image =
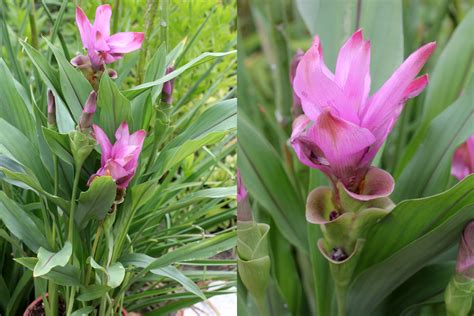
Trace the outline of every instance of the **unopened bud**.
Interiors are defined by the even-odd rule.
[[[161,98],[162,102],[163,102],[170,105],[171,103],[172,105],[172,96],[174,85],[174,79],[171,79],[163,84],[162,92],[162,96]],[[174,69],[172,66],[168,66],[166,70],[166,74],[168,74],[174,71]]]
[[[51,126],[56,126],[56,109],[55,98],[53,92],[50,90],[48,90],[48,95],[47,99],[48,106],[47,110],[48,116],[48,124]]]
[[[87,129],[91,127],[92,123],[93,116],[96,110],[97,100],[97,93],[94,91],[92,91],[87,99],[80,118],[79,126],[81,130]]]
[[[107,68],[107,73],[110,78],[115,80],[116,79],[118,78],[118,74],[116,70],[109,68],[108,70]]]

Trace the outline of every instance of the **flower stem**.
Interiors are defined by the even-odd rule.
[[[103,229],[103,221],[101,221],[97,229],[93,245],[92,249],[92,253],[91,255],[94,260],[95,260],[96,253],[98,245]],[[89,283],[92,270],[92,265],[89,265],[88,268],[86,275],[85,283],[86,287]]]
[[[336,285],[336,295],[338,310],[338,316],[345,316],[346,314],[346,304],[347,290],[347,286],[340,286]]]
[[[75,176],[74,177],[74,181],[71,198],[71,202],[69,216],[68,237],[68,241],[70,241],[73,248],[73,253],[71,257],[71,263],[73,262],[74,254],[74,246],[73,239],[74,235],[73,231],[74,227],[74,221],[76,205],[76,198],[78,187],[81,169],[81,166],[76,166]]]
[[[58,316],[58,303],[57,290],[57,286],[53,281],[49,281],[48,284],[48,299],[50,307],[51,316]]]

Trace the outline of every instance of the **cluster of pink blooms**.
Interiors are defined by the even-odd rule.
[[[88,185],[96,176],[110,176],[115,180],[118,189],[125,189],[135,174],[138,164],[139,157],[146,134],[143,129],[130,134],[127,122],[123,122],[115,133],[116,142],[112,144],[103,130],[98,125],[92,125],[92,119],[96,110],[97,98],[97,93],[93,90],[85,103],[78,127],[82,130],[93,129],[93,134],[101,148],[101,168],[89,178]],[[110,35],[110,22],[112,11],[110,5],[102,5],[97,7],[95,20],[92,25],[80,7],[76,7],[76,20],[84,47],[87,49],[87,56],[76,56],[71,63],[80,67],[90,66],[95,70],[103,70],[105,65],[113,62],[123,57],[125,53],[131,52],[140,48],[144,39],[144,33],[138,32],[124,32]],[[170,99],[172,90],[167,86],[167,91]]]
[[[293,132],[291,136],[291,143],[300,161],[310,167],[319,169],[327,175],[333,183],[340,181],[348,192],[358,199],[366,199],[389,195],[394,189],[393,178],[381,170],[370,166],[372,161],[396,122],[407,99],[417,96],[428,84],[428,75],[416,77],[436,47],[435,43],[428,43],[410,55],[375,94],[369,96],[371,79],[370,74],[370,41],[364,40],[362,31],[358,30],[348,39],[339,52],[335,74],[328,69],[324,62],[322,48],[319,37],[315,37],[311,47],[304,55],[297,54],[299,60],[292,83],[295,95],[295,102],[300,102],[304,114],[296,118],[293,124]],[[376,194],[369,196],[363,196],[359,193],[365,190],[360,185],[367,185],[369,180],[365,177],[372,174],[371,180],[376,181],[379,188]]]

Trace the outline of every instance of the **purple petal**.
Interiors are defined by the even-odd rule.
[[[380,138],[382,134],[385,134],[386,126],[391,120],[399,115],[406,99],[415,91],[419,93],[420,89],[411,87],[410,86],[415,78],[426,62],[436,47],[436,43],[432,42],[422,47],[410,55],[405,61],[393,74],[390,78],[370,99],[362,110],[362,126],[366,127],[373,131],[377,138]]]
[[[128,53],[141,48],[142,43],[144,39],[144,32],[123,32],[117,33],[112,35],[107,41],[110,48],[110,54],[117,54],[115,53],[121,54]]]
[[[118,128],[115,133],[116,140],[118,141],[122,140],[127,143],[128,143],[129,135],[129,130],[127,122],[122,122]]]
[[[367,166],[361,166],[360,162],[364,155],[375,141],[374,135],[367,129],[359,126],[335,116],[329,110],[325,110],[317,119],[312,127],[308,131],[308,135],[322,151],[325,157],[328,161],[332,171],[338,179],[341,179],[345,185],[351,187],[356,184],[361,179],[353,178],[360,173],[365,173]]]
[[[317,35],[311,47],[302,58],[297,68],[295,79],[293,83],[294,91],[301,100],[303,111],[308,117],[314,121],[324,109],[329,107],[336,111],[340,117],[355,123],[360,123],[356,111],[351,105],[341,89],[334,80],[334,77],[324,64],[322,53],[322,49]]]
[[[472,135],[467,141],[459,146],[456,150],[453,156],[451,171],[451,174],[455,177],[460,181],[467,176],[472,173],[474,173],[474,135]]]
[[[367,98],[370,90],[370,42],[363,39],[362,30],[358,30],[350,37],[340,50],[337,60],[335,80],[342,89],[352,104],[353,108],[358,110]]]
[[[76,22],[79,29],[79,30],[83,44],[88,50],[93,49],[93,43],[95,36],[93,33],[93,29],[91,24],[87,17],[84,13],[80,7],[76,7]]]
[[[94,29],[102,33],[105,38],[108,38],[110,35],[110,21],[112,13],[112,9],[111,9],[110,5],[107,4],[103,5],[97,6],[96,13],[94,24]]]
[[[112,145],[104,131],[97,125],[94,124],[93,127],[94,134],[97,141],[101,148],[101,165],[104,166],[109,158],[110,158],[112,150]]]

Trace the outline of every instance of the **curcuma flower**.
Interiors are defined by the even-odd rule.
[[[474,135],[471,135],[466,142],[461,145],[454,153],[452,163],[451,174],[459,180],[461,180],[470,174],[474,173]]]
[[[144,39],[144,33],[140,32],[123,32],[110,35],[110,21],[112,13],[110,5],[102,5],[96,8],[96,14],[94,23],[92,25],[80,7],[76,7],[76,20],[84,47],[87,48],[89,60],[86,58],[72,59],[77,63],[81,65],[87,65],[89,61],[94,69],[100,69],[104,64],[108,64],[122,58],[124,54],[134,51],[140,48]]]
[[[138,160],[146,134],[144,130],[140,130],[130,135],[127,122],[123,122],[119,127],[115,134],[116,142],[112,145],[104,131],[98,125],[93,125],[94,134],[97,141],[101,148],[101,168],[89,178],[88,184],[90,184],[96,176],[111,176],[115,181],[118,189],[125,189],[133,177],[138,165]]]
[[[357,30],[342,47],[338,55],[336,69],[334,74],[325,66],[320,39],[316,36],[311,47],[304,55],[298,65],[293,83],[294,92],[300,98],[304,114],[294,121],[291,142],[300,161],[310,167],[320,169],[334,182],[341,181],[345,189],[354,195],[363,199],[360,195],[387,196],[394,190],[393,178],[387,173],[376,168],[370,168],[370,164],[392,129],[400,114],[407,99],[417,96],[428,83],[428,74],[415,78],[436,47],[436,43],[429,43],[411,54],[374,95],[369,96],[370,86],[370,42],[363,39],[362,30]],[[371,169],[372,180],[378,182],[378,187],[384,187],[374,194],[363,193],[363,186],[368,184],[364,178]]]
[[[174,79],[171,79],[163,84],[162,93],[162,102],[167,103],[165,104],[171,105],[173,100],[172,96],[174,87]],[[174,71],[174,69],[172,66],[168,66],[166,70],[166,75]]]

